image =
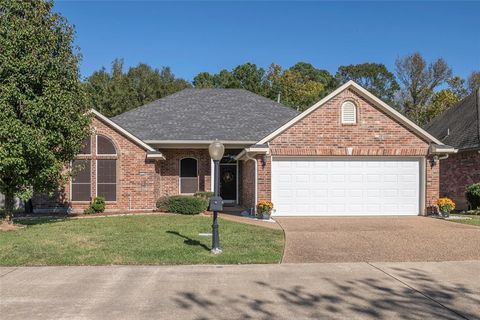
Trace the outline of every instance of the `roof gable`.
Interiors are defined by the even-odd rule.
[[[89,110],[94,116],[94,117],[98,119],[107,125],[111,128],[135,143],[147,151],[147,158],[156,159],[164,159],[163,155],[158,151],[153,148],[123,128],[106,117],[99,112],[93,109]]]
[[[411,130],[426,141],[435,143],[443,146],[442,142],[418,126],[410,120],[365,89],[353,81],[348,81],[330,94],[288,122],[259,141],[258,144],[263,144],[268,142],[319,108],[333,98],[342,92],[348,89],[351,89],[358,94],[373,104],[391,117],[405,127]]]
[[[440,139],[445,143],[459,149],[469,149],[480,148],[480,88],[475,93],[467,97],[455,105],[447,109],[447,110],[427,124],[425,128],[433,135]]]

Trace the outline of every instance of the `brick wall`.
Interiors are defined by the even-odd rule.
[[[465,197],[465,190],[467,185],[480,182],[480,153],[477,151],[467,151],[450,155],[446,160],[441,160],[440,173],[440,195],[448,197],[455,201],[458,209],[466,209],[469,207]]]
[[[410,130],[399,124],[399,123],[351,90],[345,90],[313,112],[273,139],[269,144],[272,156],[286,155],[299,156],[348,156],[347,148],[352,148],[352,156],[427,156],[429,144],[423,140]],[[438,163],[432,167],[427,165],[426,194],[426,202],[431,202],[438,197]],[[268,157],[266,166],[259,170],[259,200],[271,198],[270,172],[271,168],[271,157]],[[346,125],[341,123],[341,104],[346,101],[353,101],[357,107],[357,125]]]
[[[166,160],[160,162],[159,165],[160,170],[159,193],[160,196],[167,196],[178,195],[180,191],[179,180],[179,176],[180,160],[183,158],[193,158],[197,159],[198,172],[199,178],[199,191],[211,191],[211,160],[207,149],[162,149],[160,150],[166,158]]]
[[[255,160],[246,160],[239,162],[240,183],[239,187],[240,187],[239,193],[240,197],[239,201],[242,206],[248,209],[255,208],[256,204],[255,203]]]

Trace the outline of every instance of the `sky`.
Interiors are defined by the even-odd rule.
[[[480,70],[480,2],[298,2],[238,2],[234,1],[218,2],[101,1],[57,1],[54,8],[74,25],[76,30],[76,42],[83,57],[81,64],[81,73],[84,78],[103,66],[109,69],[114,58],[123,58],[126,67],[147,63],[156,68],[170,66],[176,76],[190,80],[201,71],[216,72],[222,69],[231,69],[239,64],[250,62],[266,68],[273,62],[287,68],[299,61],[309,62],[318,68],[325,69],[334,74],[339,66],[369,62],[383,63],[393,72],[395,59],[416,51],[420,51],[429,62],[442,56],[452,68],[455,75],[466,77],[474,70]]]

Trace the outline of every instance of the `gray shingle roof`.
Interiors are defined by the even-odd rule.
[[[257,141],[263,138],[296,116],[298,112],[288,107],[243,89],[186,89],[176,93],[116,116],[110,119],[142,140],[211,140],[215,139],[233,141]]]
[[[480,148],[480,89],[473,94],[467,97],[454,106],[449,108],[442,114],[430,122],[425,128],[429,132],[436,137],[441,140],[446,144],[454,147],[458,149],[471,149]]]

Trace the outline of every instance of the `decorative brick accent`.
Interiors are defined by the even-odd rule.
[[[441,196],[445,196],[450,198],[456,202],[458,210],[468,209],[468,203],[466,200],[465,195],[466,187],[471,184],[480,182],[480,152],[476,151],[466,151],[455,154],[451,154],[447,159],[441,160],[440,173],[440,192]]]
[[[271,156],[348,156],[351,149],[351,156],[424,156],[428,154],[429,144],[420,137],[353,91],[348,88],[269,142],[271,154],[268,158],[266,166],[259,170],[259,199],[269,200],[271,196]],[[426,206],[435,202],[438,197],[439,187],[439,174],[438,163],[432,167],[427,164],[426,173]],[[342,125],[341,120],[341,104],[347,100],[355,102],[357,109],[357,125]]]

